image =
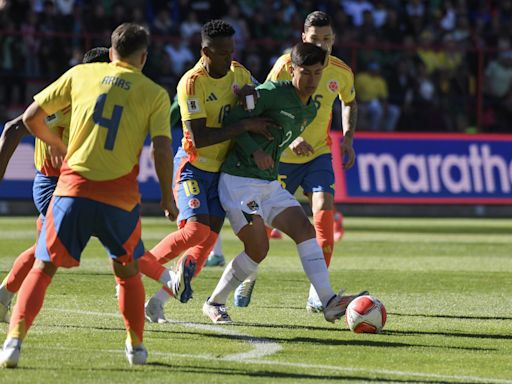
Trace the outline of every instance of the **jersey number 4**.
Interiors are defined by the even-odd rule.
[[[94,108],[93,119],[94,123],[102,127],[107,129],[107,135],[104,147],[107,150],[113,150],[115,141],[117,134],[123,110],[123,107],[119,105],[113,105],[112,116],[108,118],[103,117],[103,113],[105,106],[107,95],[107,93],[103,93],[97,98],[96,103]]]

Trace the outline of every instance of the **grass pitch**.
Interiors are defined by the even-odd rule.
[[[165,308],[170,324],[145,326],[145,343],[150,353],[148,366],[130,369],[123,353],[124,329],[114,296],[114,282],[104,250],[94,238],[89,244],[78,269],[59,271],[49,289],[44,306],[23,346],[19,368],[15,370],[0,370],[0,383],[302,383],[325,382],[512,383],[512,220],[462,219],[458,220],[350,218],[345,220],[346,235],[337,245],[330,269],[332,286],[336,289],[343,287],[350,293],[364,288],[383,301],[389,313],[383,335],[352,334],[343,322],[334,325],[326,322],[321,315],[308,315],[304,308],[309,286],[291,240],[272,240],[270,254],[261,267],[250,307],[241,309],[231,306],[230,314],[236,324],[228,326],[213,325],[201,314],[201,306],[222,273],[223,268],[205,268],[194,284],[194,300],[185,305],[172,301]],[[33,243],[34,220],[26,218],[0,218],[0,271],[3,278],[18,254]],[[147,247],[151,247],[176,226],[161,219],[143,219],[143,238]],[[229,259],[241,251],[240,244],[227,225],[222,232],[224,251]],[[151,294],[158,289],[158,284],[145,279],[146,293]],[[1,323],[0,330],[4,336],[8,325]]]

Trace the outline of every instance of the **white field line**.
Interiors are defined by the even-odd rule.
[[[229,361],[233,361],[244,364],[250,364],[300,368],[311,369],[317,371],[325,370],[330,371],[371,374],[376,375],[385,375],[401,377],[413,377],[426,379],[449,380],[453,380],[468,383],[512,384],[512,380],[460,375],[444,375],[440,374],[380,369],[349,367],[316,364],[298,363],[282,361],[264,360],[262,358],[267,357],[282,349],[280,345],[263,338],[252,337],[238,332],[233,331],[222,326],[217,326],[170,320],[169,323],[180,325],[191,328],[199,329],[239,337],[246,340],[249,344],[253,345],[253,350],[245,353],[225,355],[221,357],[209,354],[184,354],[154,351],[150,350],[148,354],[170,358],[191,358],[207,360]],[[114,317],[120,317],[120,314],[77,310],[67,310],[55,308],[45,308],[45,310],[68,313]],[[58,347],[53,349],[58,350],[73,351],[78,350],[83,351],[83,348],[74,348]],[[121,350],[99,350],[95,349],[96,352],[109,353],[125,353]]]

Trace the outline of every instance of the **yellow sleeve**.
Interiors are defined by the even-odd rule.
[[[155,109],[150,117],[149,126],[149,132],[151,137],[162,136],[171,138],[170,115],[170,100],[167,92],[163,89],[159,87],[160,91],[158,95],[154,101]]]
[[[72,77],[76,67],[69,70],[61,76],[61,77],[34,96],[34,99],[40,107],[44,110],[47,115],[51,115],[69,105],[71,101]]]
[[[283,55],[276,61],[273,67],[269,73],[266,80],[267,81],[291,80],[291,76],[288,69],[290,61],[290,55]]]
[[[188,121],[203,118],[207,118],[207,115],[205,105],[205,91],[199,78],[188,77],[183,79],[178,86],[178,101],[182,118],[182,121]]]
[[[345,71],[341,73],[341,79],[340,84],[342,84],[339,90],[339,98],[345,103],[349,103],[354,100],[356,96],[354,80],[354,76],[352,71]]]

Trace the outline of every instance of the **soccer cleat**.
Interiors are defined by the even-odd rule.
[[[229,324],[233,322],[227,312],[227,308],[225,305],[209,303],[208,298],[203,305],[202,309],[204,314],[210,318],[213,323],[218,324]]]
[[[125,351],[127,359],[130,365],[145,365],[148,356],[148,352],[142,343],[135,347],[133,347],[129,341],[130,340],[126,340],[125,347]]]
[[[309,297],[307,301],[306,308],[307,312],[312,313],[319,313],[323,312],[323,306],[321,302],[318,298],[314,297]]]
[[[162,324],[168,322],[166,318],[164,313],[163,304],[160,300],[155,297],[151,297],[145,304],[145,317],[149,323],[155,323]]]
[[[277,229],[275,228],[274,227],[270,233],[270,236],[268,236],[272,239],[276,239],[279,240],[283,238],[283,237],[282,233]]]
[[[206,262],[205,262],[204,266],[209,267],[220,266],[224,266],[225,264],[225,259],[223,255],[218,255],[211,253],[213,254],[210,254]]]
[[[234,295],[234,305],[238,307],[247,307],[250,303],[252,294],[255,284],[256,280],[244,280],[236,289]]]
[[[357,297],[370,294],[368,291],[362,291],[357,294],[353,295],[343,295],[344,291],[345,290],[341,290],[338,295],[333,296],[328,302],[324,310],[324,318],[328,321],[333,323],[341,318],[345,314],[347,306]]]
[[[343,220],[343,216],[341,212],[335,212],[334,215],[333,229],[334,235],[334,241],[336,242],[342,239],[342,238],[344,234]]]
[[[20,354],[21,344],[20,339],[16,338],[8,338],[4,343],[2,350],[0,353],[0,368],[16,368],[18,364]]]
[[[185,255],[180,259],[176,268],[174,272],[174,278],[169,283],[169,287],[172,291],[175,298],[184,303],[188,302],[192,297],[193,291],[191,285],[191,281],[194,275],[196,263],[190,256]]]
[[[0,303],[0,322],[2,322],[9,323],[10,317],[9,319],[9,314],[8,314],[10,306],[10,303],[8,304],[7,305],[1,302]]]
[[[120,284],[116,284],[115,289],[115,298],[117,299],[119,298],[120,290],[121,286],[120,288]]]

